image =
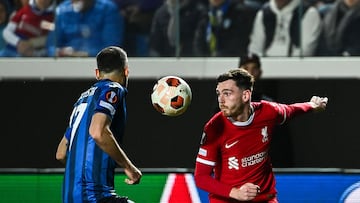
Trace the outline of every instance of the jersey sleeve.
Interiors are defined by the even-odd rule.
[[[198,187],[212,194],[219,195],[225,197],[229,197],[230,192],[232,187],[217,180],[213,177],[214,167],[218,164],[219,160],[220,146],[221,140],[221,136],[219,132],[221,132],[223,127],[221,120],[219,116],[216,116],[205,125],[203,135],[202,133],[201,145],[196,159],[195,172],[194,171],[195,182]]]
[[[69,127],[68,126],[64,134],[64,135],[67,140],[70,140],[71,136],[71,128]]]
[[[271,104],[275,110],[278,114],[278,122],[281,124],[285,123],[288,120],[292,119],[292,118],[305,113],[312,111],[312,109],[311,105],[307,102],[301,103],[287,104],[283,104],[279,103],[271,102]]]
[[[195,167],[194,178],[196,185],[200,188],[212,194],[213,194],[225,197],[229,197],[230,192],[232,188],[232,186],[223,183],[213,178],[212,174],[213,172],[213,167],[209,166],[210,165],[205,165],[200,162],[197,162]]]
[[[95,108],[95,112],[99,112],[107,114],[111,119],[114,116],[118,107],[122,102],[126,91],[123,87],[116,83],[109,83],[108,85],[104,86],[101,90],[101,92]]]
[[[215,120],[211,120],[210,122],[205,125],[204,130],[202,136],[201,143],[198,154],[196,160],[197,162],[210,166],[215,167],[218,156],[219,150],[219,138],[220,140],[218,133],[217,133],[220,128],[220,125],[216,124],[218,123],[213,121]],[[214,126],[217,125],[219,126]]]

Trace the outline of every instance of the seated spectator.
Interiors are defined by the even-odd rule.
[[[261,56],[313,56],[316,50],[321,32],[322,20],[318,10],[312,6],[302,5],[300,0],[270,0],[270,2],[262,7],[258,12],[255,19],[252,33],[250,39],[249,52],[257,54]]]
[[[52,28],[52,23],[54,18],[55,0],[30,0],[29,3],[24,6],[13,14],[9,22],[3,32],[3,36],[6,42],[6,46],[5,47],[0,54],[1,56],[8,57],[29,56],[27,57],[46,56],[46,42],[48,33]]]
[[[48,54],[51,56],[68,57],[78,57],[95,56],[99,51],[105,47],[113,45],[117,46],[121,46],[123,41],[124,22],[115,3],[109,0],[66,0],[60,3],[56,11],[55,30],[49,34],[48,49]]]
[[[140,57],[149,56],[149,39],[152,21],[155,13],[158,8],[163,4],[163,0],[114,0],[119,6],[121,13],[125,18],[125,24],[126,30],[124,38],[124,43],[123,47],[127,52],[128,56],[135,56]]]
[[[360,0],[338,0],[327,12],[324,17],[324,25],[322,39],[322,45],[320,48],[320,55],[333,56],[360,56]]]
[[[201,19],[196,31],[194,45],[194,49],[197,56],[212,56],[233,57],[246,54],[249,41],[249,35],[251,31],[252,24],[255,13],[253,9],[246,7],[240,0],[209,0],[208,15],[206,15]]]
[[[153,21],[152,28],[150,34],[150,40],[149,44],[150,48],[150,56],[159,56],[164,57],[177,56],[177,54],[180,56],[193,56],[193,44],[196,26],[202,14],[206,13],[206,8],[196,0],[179,0],[179,19],[177,19],[176,8],[177,8],[175,0],[167,0],[157,11],[154,16]],[[177,48],[177,40],[179,40],[179,44]],[[179,27],[177,27],[177,23],[179,23]]]
[[[10,12],[9,7],[6,1],[7,0],[0,0],[0,35],[0,50],[2,50],[5,46],[5,41],[2,34],[3,32],[3,31],[8,23],[8,20]]]

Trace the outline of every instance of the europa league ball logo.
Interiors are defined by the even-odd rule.
[[[360,201],[360,182],[357,182],[346,189],[344,193],[342,195],[340,199],[339,203],[359,203]]]

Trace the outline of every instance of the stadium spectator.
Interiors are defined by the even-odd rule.
[[[240,0],[209,0],[208,13],[200,21],[196,31],[194,45],[196,56],[230,56],[237,57],[247,53],[247,49],[252,25],[255,12],[252,8],[246,7]]]
[[[46,42],[49,30],[53,29],[52,28],[52,23],[54,19],[54,10],[56,5],[54,0],[30,0],[29,3],[24,6],[13,14],[9,22],[3,32],[3,36],[6,42],[6,46],[5,47],[0,54],[1,56],[10,57],[27,56],[31,57],[40,56],[46,56]]]
[[[337,0],[333,5],[327,12],[324,17],[324,21],[323,32],[321,40],[321,45],[319,51],[319,55],[326,56],[360,56],[360,0]]]
[[[1,33],[0,40],[0,52],[5,46],[5,40],[2,35],[3,31],[8,23],[10,13],[10,9],[8,4],[7,4],[6,0],[0,0],[0,35]]]
[[[250,39],[249,52],[258,54],[260,56],[313,56],[319,43],[319,37],[321,33],[322,23],[321,17],[316,7],[304,5],[300,0],[270,0],[269,3],[265,4],[257,13],[254,23],[253,30]]]
[[[75,57],[96,56],[97,53],[105,47],[112,45],[122,45],[123,41],[124,27],[124,19],[120,14],[117,6],[113,1],[105,0],[65,0],[56,8],[55,30],[50,33],[47,47],[49,56],[70,57]]]
[[[311,5],[317,8],[319,12],[322,19],[323,19],[324,16],[327,12],[333,5],[336,0],[306,0],[308,1],[304,1],[306,2],[310,5]]]
[[[200,3],[196,0],[181,0],[177,1],[173,0],[166,0],[164,4],[158,9],[154,17],[151,31],[150,36],[150,56],[159,56],[164,57],[177,56],[193,56],[193,44],[196,26],[201,17],[206,11],[206,7]],[[179,9],[179,19],[177,19],[177,13],[176,13],[178,7]],[[179,2],[179,5],[176,5],[176,2]],[[179,23],[179,26],[176,24]]]
[[[218,99],[218,103],[221,111],[214,115],[204,126],[201,143],[196,160],[194,175],[196,185],[200,188],[210,193],[209,198],[210,202],[218,203],[243,202],[260,202],[277,203],[277,192],[275,186],[275,178],[269,153],[270,145],[272,141],[274,127],[285,122],[294,117],[307,113],[325,110],[328,99],[316,96],[314,96],[307,102],[288,104],[284,104],[262,100],[261,102],[251,102],[251,96],[253,87],[254,79],[246,70],[240,69],[236,69],[220,75],[217,79],[217,84],[216,91]]]
[[[156,11],[163,3],[163,0],[115,0],[120,8],[121,13],[125,18],[125,24],[126,30],[124,38],[124,43],[123,47],[126,49],[129,56],[136,56],[141,57],[149,55],[149,39],[152,21]]]
[[[263,93],[262,89],[260,84],[260,80],[262,75],[262,70],[260,57],[256,54],[250,53],[240,57],[238,67],[246,70],[253,76],[255,80],[254,89],[252,93],[252,101],[261,101],[259,100],[275,101],[271,97]]]

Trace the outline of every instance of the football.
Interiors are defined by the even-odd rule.
[[[157,81],[153,88],[152,92],[151,97],[152,104],[155,109],[163,115],[170,116],[178,116],[182,114],[186,111],[190,104],[192,99],[192,94],[191,89],[187,82],[181,78],[176,76],[165,76]]]

